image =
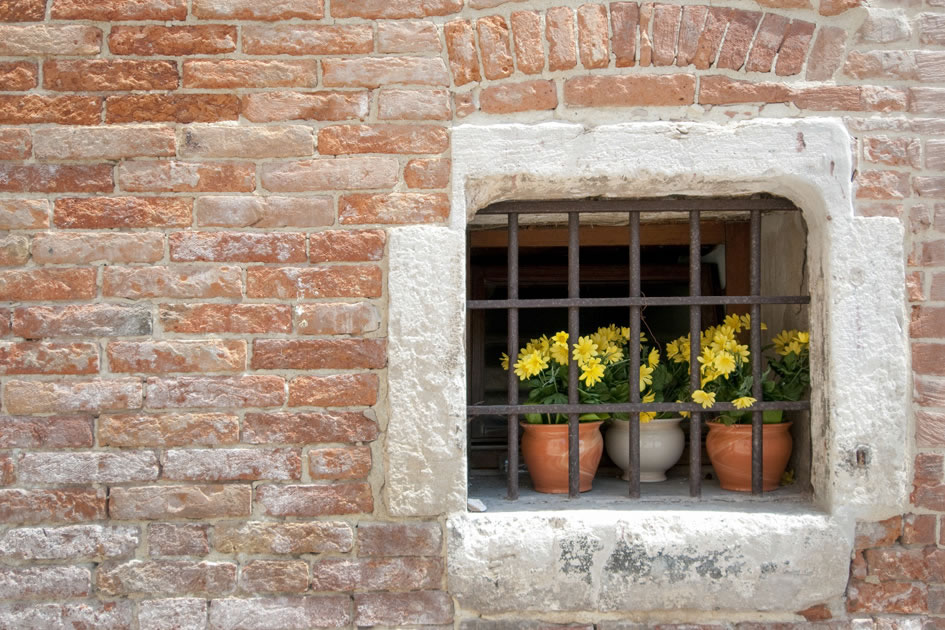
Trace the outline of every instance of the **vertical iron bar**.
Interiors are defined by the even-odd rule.
[[[752,395],[758,402],[763,400],[761,361],[762,357],[761,336],[761,306],[758,302],[751,304],[750,352],[752,372]],[[753,208],[750,219],[750,289],[752,297],[759,297],[761,293],[761,211]],[[763,491],[763,412],[757,409],[752,412],[752,495],[760,495]]]
[[[690,420],[690,473],[689,484],[691,497],[701,497],[701,412],[692,412]],[[700,210],[691,210],[690,215],[690,280],[689,295],[693,297],[701,295],[701,251]],[[701,373],[698,358],[701,353],[701,307],[697,305],[690,305],[690,390],[701,389]]]
[[[580,250],[579,213],[572,211],[569,215],[568,230],[568,298],[580,298]],[[569,414],[568,430],[569,458],[569,498],[574,498],[580,495],[579,449],[579,414]],[[578,387],[578,370],[577,361],[570,357],[568,364],[568,396],[569,404],[579,404]],[[571,306],[568,311],[569,347],[578,342],[579,334],[579,307]]]
[[[507,500],[517,500],[519,493],[519,464],[518,460],[519,442],[518,414],[509,414],[508,419],[508,441]],[[519,385],[513,366],[517,359],[519,340],[519,310],[512,306],[508,311],[508,353],[509,359],[508,382],[508,405],[518,405],[518,389]],[[507,281],[509,299],[517,299],[519,295],[518,214],[508,214]]]
[[[629,381],[630,403],[640,403],[639,375],[641,358],[640,345],[641,311],[640,306],[635,305],[630,307],[630,342],[628,350],[630,355]],[[629,419],[629,497],[640,498],[640,412],[631,412]],[[638,212],[629,212],[630,236],[629,242],[630,288],[630,297],[639,297],[641,293],[640,262],[640,216]]]

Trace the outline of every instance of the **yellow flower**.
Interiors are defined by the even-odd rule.
[[[556,343],[550,348],[550,357],[560,365],[567,365],[568,359],[568,349],[566,344]]]
[[[604,367],[600,360],[596,358],[593,358],[585,364],[584,369],[579,378],[588,386],[592,386],[601,381],[604,374]]]
[[[667,359],[674,359],[679,353],[679,347],[678,349],[679,340],[675,340],[667,343],[666,347]]]
[[[722,375],[726,376],[735,370],[736,364],[734,357],[729,352],[722,352],[716,356],[713,362],[713,365]]]
[[[739,357],[743,363],[747,363],[749,361],[750,353],[748,345],[736,344],[732,352]]]
[[[692,400],[707,409],[714,406],[716,394],[713,392],[706,392],[700,389],[692,392]]]
[[[529,378],[529,372],[526,366],[525,359],[521,357],[514,365],[514,373],[523,381]]]
[[[501,356],[501,365],[503,369],[503,370],[508,371],[509,367],[509,357],[506,353],[502,353]]]
[[[737,314],[730,314],[725,317],[724,324],[732,328],[736,333],[741,331],[742,328],[741,319]]]
[[[810,332],[798,332],[796,336],[796,340],[801,344],[805,345],[809,344]]]
[[[749,314],[745,314],[741,316],[742,324],[742,328],[747,330],[750,329],[751,318]],[[767,326],[763,321],[760,326],[760,330],[767,330]]]
[[[572,357],[582,363],[587,363],[593,358],[597,356],[598,345],[592,341],[590,337],[580,336],[577,344],[574,344],[574,348]]]
[[[603,353],[605,360],[609,365],[617,362],[623,358],[623,352],[620,347],[611,343],[608,345]]]
[[[789,352],[786,347],[794,338],[797,333],[797,330],[781,330],[783,331],[773,338],[772,342],[777,353],[783,356],[788,354]]]
[[[680,414],[683,418],[689,418],[691,415],[691,413],[687,411],[681,411]],[[678,399],[674,402],[678,403],[682,403],[686,401]]]
[[[569,337],[568,333],[564,331],[560,331],[554,335],[552,339],[555,344],[565,344],[566,346]]]
[[[654,348],[650,352],[647,361],[649,366],[655,368],[659,364],[660,356],[658,349]]]
[[[756,398],[745,396],[736,399],[732,401],[734,405],[737,409],[745,409],[750,407],[756,402]]]
[[[652,375],[654,368],[645,365],[641,365],[639,374],[640,388],[641,393],[647,385],[652,385]]]
[[[548,361],[544,358],[540,352],[536,351],[528,355],[524,360],[524,366],[528,371],[530,376],[535,376],[543,370],[548,367]]]
[[[629,327],[621,327],[620,329],[620,333],[623,338],[626,342],[630,340],[631,332]]]
[[[647,423],[654,419],[658,412],[641,412],[639,417],[641,423]],[[655,401],[655,393],[651,391],[642,397],[641,402],[646,403],[651,403]]]

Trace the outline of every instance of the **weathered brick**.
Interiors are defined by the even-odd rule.
[[[247,26],[243,28],[242,48],[244,53],[255,55],[337,55],[369,53],[373,51],[374,45],[373,29],[367,24],[319,25],[297,24],[283,24],[270,26]]]
[[[633,67],[636,63],[636,36],[639,17],[639,4],[635,2],[611,2],[610,9],[612,35],[611,42],[616,61],[616,67]]]
[[[350,480],[355,479],[366,479],[372,469],[372,459],[370,447],[364,446],[357,446],[353,447],[329,447],[309,450],[309,472],[312,479]]]
[[[227,449],[216,448],[212,449],[167,450],[162,457],[162,475],[164,479],[195,481],[216,481],[297,480],[301,478],[301,455],[299,449]]]
[[[791,21],[784,36],[784,40],[778,53],[778,57],[775,66],[775,73],[779,76],[789,76],[799,74],[803,66],[816,26],[812,23],[795,19]]]
[[[99,443],[104,446],[129,447],[167,447],[192,445],[197,446],[216,446],[239,443],[239,419],[236,415],[220,413],[197,413],[193,414],[165,414],[157,415],[127,414],[101,415],[98,426],[98,435]]]
[[[88,568],[72,566],[38,566],[36,567],[0,567],[0,599],[14,599],[37,598],[58,599],[74,597],[81,597],[89,595],[91,588],[90,574]]]
[[[789,102],[792,98],[790,87],[780,83],[772,82],[758,82],[734,80],[724,76],[705,76],[700,79],[699,103],[710,105],[724,105],[738,103],[768,103]]]
[[[509,39],[509,28],[503,16],[489,16],[477,20],[476,24],[482,61],[483,72],[486,78],[494,80],[510,76],[514,70],[514,66]]]
[[[921,197],[928,197],[941,199],[945,199],[945,177],[928,177],[918,176],[913,179],[913,186],[917,195]]]
[[[580,77],[565,80],[565,102],[570,105],[580,107],[673,106],[693,104],[695,94],[695,76],[685,75],[660,75]]]
[[[847,609],[851,612],[877,612],[910,614],[921,613],[927,610],[927,586],[923,584],[916,584],[892,582],[873,584],[867,582],[851,581],[847,591]]]
[[[255,196],[227,197],[204,196],[197,199],[194,207],[197,224],[204,227],[249,227],[262,228],[295,227],[316,227],[330,225],[334,222],[334,203],[330,197],[259,197]]]
[[[90,304],[86,305],[44,306],[19,307],[14,310],[12,323],[14,334],[26,338],[67,337],[105,337],[147,335],[152,333],[151,315],[150,310],[143,306],[126,306],[107,304]]]
[[[114,188],[114,184],[111,164],[75,165],[41,164],[0,164],[0,192],[32,192],[36,193],[65,192],[111,192]]]
[[[643,2],[640,8],[639,17],[639,29],[640,39],[639,50],[640,66],[649,66],[652,62],[652,43],[650,35],[654,11],[654,4],[650,2]]]
[[[99,97],[64,95],[42,95],[38,94],[8,95],[0,95],[0,125],[50,123],[68,125],[94,125],[100,123],[103,100]]]
[[[291,87],[315,87],[317,83],[317,72],[318,62],[314,60],[286,60],[282,59],[264,60],[241,59],[205,60],[184,60],[182,87],[217,89]]]
[[[535,11],[516,11],[511,14],[510,23],[513,39],[516,65],[518,70],[526,74],[538,74],[544,69],[545,62],[541,26],[541,19],[539,13]]]
[[[133,94],[109,96],[106,100],[106,123],[146,122],[175,122],[180,123],[211,122],[239,119],[240,101],[238,96],[231,94],[190,94],[171,93],[167,94]]]
[[[864,549],[889,546],[897,541],[901,533],[902,520],[900,516],[896,516],[889,519],[877,522],[858,522],[856,528],[856,537],[854,545],[856,549]]]
[[[119,520],[209,519],[216,518],[241,518],[250,516],[251,508],[252,488],[248,485],[228,485],[151,486],[141,487],[115,487],[110,489],[108,501],[108,512],[111,519]]]
[[[275,162],[262,165],[260,170],[262,185],[269,190],[279,192],[297,192],[342,189],[390,189],[396,184],[399,176],[399,164],[394,157],[353,157],[341,159],[322,159],[293,162]]]
[[[217,340],[209,339],[197,341],[121,341],[108,343],[107,355],[111,372],[161,373],[178,372],[198,372],[203,373],[244,371],[246,364],[246,342],[241,340]]]
[[[0,266],[21,266],[26,264],[30,257],[30,239],[22,235],[14,235],[8,234],[4,236],[0,236]]]
[[[937,516],[929,514],[908,514],[903,516],[903,528],[902,543],[908,545],[916,544],[933,545],[936,543],[936,526]]]
[[[745,67],[747,72],[770,72],[772,68],[775,57],[783,42],[790,22],[789,18],[772,13],[765,14],[749,54]]]
[[[390,84],[405,84],[447,86],[450,82],[445,63],[440,58],[422,57],[399,57],[391,56],[382,58],[326,59],[322,62],[323,80],[324,85],[330,87],[363,87],[374,88]]]
[[[96,295],[95,270],[90,268],[64,269],[37,269],[0,271],[0,301],[42,301],[65,300],[90,300]]]
[[[373,497],[369,483],[339,483],[331,485],[259,485],[256,490],[256,502],[267,515],[276,516],[313,517],[331,515],[369,513],[373,511]]]
[[[937,266],[945,264],[945,242],[939,241],[932,241],[930,242],[923,242],[915,244],[913,253],[909,256],[907,263],[911,266]]]
[[[108,37],[108,47],[113,54],[122,55],[150,56],[154,55],[169,56],[179,56],[199,54],[222,54],[236,51],[237,30],[235,26],[220,24],[194,26],[113,26]]]
[[[159,477],[158,460],[152,451],[125,451],[123,452],[93,452],[25,453],[21,455],[18,464],[18,476],[23,483],[46,484],[119,483],[133,481],[153,481]]]
[[[102,31],[98,28],[86,25],[68,24],[5,25],[0,22],[0,55],[5,56],[89,55],[100,54],[102,47]]]
[[[218,595],[228,593],[234,590],[236,585],[237,568],[235,564],[218,562],[195,562],[179,560],[147,561],[134,560],[121,564],[102,564],[96,570],[96,587],[101,593],[112,596],[121,596],[141,594],[149,596],[162,595],[195,594]]]
[[[760,12],[736,10],[732,14],[716,63],[716,67],[724,69],[739,70],[745,63],[753,37],[762,16]]]
[[[945,380],[918,376],[913,379],[915,396],[914,399],[917,405],[932,407],[945,407]]]
[[[177,88],[179,83],[177,64],[172,61],[152,61],[117,59],[96,59],[92,60],[69,60],[47,61],[43,64],[44,88],[48,90],[67,91],[120,91],[143,90],[172,90]]]
[[[917,453],[915,459],[914,477],[916,482],[924,481],[941,482],[943,478],[943,463],[945,463],[945,456],[938,453]]]
[[[918,16],[918,20],[919,40],[921,44],[941,45],[945,44],[945,15],[938,13],[923,13]]]
[[[187,158],[245,158],[298,157],[312,156],[314,148],[313,135],[310,128],[299,126],[236,127],[212,125],[195,125],[184,129],[181,136],[180,156]]]
[[[441,45],[436,24],[421,20],[377,21],[377,52],[382,53],[413,53],[432,52],[437,53],[441,51]]]
[[[35,235],[32,242],[32,258],[39,264],[87,264],[96,262],[117,263],[156,262],[164,257],[164,238],[162,233],[103,233],[99,232],[81,233],[49,232]]]
[[[210,604],[209,622],[211,630],[272,630],[272,619],[278,618],[280,627],[290,630],[303,630],[311,627],[314,619],[320,627],[343,627],[351,624],[351,604],[350,597],[346,595],[332,596],[318,596],[300,597],[230,598],[213,600]]]
[[[449,202],[447,194],[437,193],[392,193],[388,194],[355,194],[342,196],[339,202],[339,221],[343,224],[394,224],[417,223],[435,223],[445,221],[449,215]]]
[[[683,67],[690,65],[697,52],[699,42],[708,13],[708,7],[697,5],[682,6],[682,15],[680,20],[678,38],[676,45],[676,66]],[[760,40],[759,44],[762,48],[768,44],[769,36]],[[763,58],[764,54],[760,51],[757,55]],[[612,5],[611,13],[613,18],[614,5]],[[761,65],[757,61],[754,65]],[[778,40],[778,46],[782,43]],[[616,42],[614,48],[616,52]],[[620,65],[618,57],[618,66]]]
[[[28,525],[50,522],[79,522],[105,519],[106,510],[106,494],[104,490],[81,489],[0,489],[0,519],[7,525],[19,524]]]
[[[0,453],[0,486],[13,486],[16,482],[16,473],[15,469],[14,458],[12,454]]]
[[[322,155],[352,154],[359,153],[400,153],[437,154],[446,151],[449,146],[449,134],[446,128],[433,125],[401,125],[380,124],[376,125],[337,125],[321,128],[318,133],[318,152]]]
[[[33,199],[0,199],[0,230],[23,229],[40,229],[48,227],[50,204],[47,200]]]
[[[577,12],[578,22],[578,35],[581,63],[586,69],[604,68],[609,65],[610,55],[606,5],[596,4],[586,4],[579,7]],[[672,43],[673,53],[675,48],[675,29]],[[678,20],[678,7],[676,13]]]
[[[41,527],[10,529],[0,536],[0,557],[13,560],[69,560],[74,562],[83,560],[99,562],[106,558],[118,559],[128,557],[134,554],[139,542],[138,528],[97,525],[74,525],[54,528]]]
[[[910,88],[909,111],[914,113],[925,114],[945,114],[945,88],[921,87]]]
[[[373,523],[363,522],[358,525],[358,554],[364,556],[439,556],[442,552],[442,530],[439,524],[434,522],[424,523]]]
[[[368,115],[369,103],[367,91],[322,91],[309,93],[289,92],[271,92],[248,94],[243,99],[243,115],[252,122],[265,122],[295,120],[334,120],[363,119]]]
[[[241,570],[239,584],[240,590],[251,593],[299,593],[307,590],[310,582],[308,563],[301,560],[280,561],[274,560],[253,560],[244,565]]]
[[[546,22],[545,35],[548,45],[549,70],[553,71],[560,70],[567,70],[574,67],[577,62],[577,48],[575,38],[575,23],[573,9],[566,7],[556,7],[546,10]]]
[[[451,160],[443,158],[430,158],[426,159],[412,159],[406,165],[404,171],[404,180],[408,188],[431,189],[438,189],[445,188],[449,185]]]
[[[120,164],[118,170],[119,184],[124,190],[134,192],[252,192],[255,188],[255,167],[252,163],[238,162],[214,163],[201,163],[167,160],[163,161],[127,161]]]
[[[150,557],[196,555],[200,556],[208,554],[210,549],[208,536],[209,524],[181,524],[155,523],[148,526],[148,543]]]
[[[319,20],[325,16],[323,0],[193,0],[193,15],[199,19],[278,21],[299,18],[305,20]]]
[[[937,511],[945,511],[945,484],[928,482],[930,483],[916,483],[910,498],[912,504],[919,508]]]
[[[191,225],[193,200],[181,198],[103,197],[92,197],[90,198],[60,198],[55,201],[54,222],[58,228],[74,228],[97,229],[120,228],[174,227],[181,227]],[[113,147],[105,150],[115,151]]]
[[[545,110],[554,109],[558,106],[557,90],[553,81],[539,80],[519,83],[488,86],[481,91],[480,98],[480,104],[483,112],[495,114],[503,114],[534,110]]]
[[[186,598],[182,597],[156,600],[143,600],[138,603],[138,621],[140,630],[177,630],[185,628],[189,630],[206,630],[208,601],[201,598]]]
[[[336,262],[375,261],[383,259],[386,240],[386,232],[379,230],[331,230],[310,235],[309,255],[311,262]]]
[[[289,333],[292,328],[291,307],[287,305],[249,304],[167,304],[160,307],[158,316],[164,331],[189,334],[218,333]]]
[[[916,442],[918,447],[940,446],[945,445],[945,413],[920,410],[916,412]]]
[[[166,297],[183,299],[225,297],[238,298],[242,296],[242,274],[240,269],[235,267],[219,266],[176,265],[172,267],[157,267],[133,268],[107,267],[104,271],[103,295],[110,297],[122,297],[132,299],[139,299],[149,297]]]
[[[926,141],[926,152],[925,165],[927,169],[938,170],[945,171],[945,140],[938,140],[930,139]],[[945,218],[945,211],[940,214]],[[918,167],[918,163],[914,166]]]
[[[451,112],[449,92],[445,90],[425,90],[389,89],[379,91],[378,102],[378,118],[386,120],[449,120]]]
[[[10,342],[0,342],[0,374],[5,375],[32,374],[94,374],[98,372],[99,366],[97,345],[89,343]]]
[[[445,15],[460,11],[463,6],[462,0],[333,0],[331,10],[332,16],[338,18],[360,17],[370,19],[386,18],[391,19],[412,18]]]
[[[154,20],[185,20],[187,13],[186,0],[149,0],[145,2],[129,0],[53,0],[51,14],[54,19],[69,20],[116,21]]]
[[[130,126],[78,128],[41,128],[33,131],[34,154],[37,159],[54,160],[113,160],[138,157],[173,157],[176,153],[174,130],[169,126],[139,126]]]
[[[284,381],[281,377],[266,375],[244,375],[246,376],[220,377],[187,376],[174,378],[149,378],[147,382],[147,395],[148,407],[156,409],[170,408],[249,407],[268,407],[281,405],[285,402]]]
[[[914,53],[903,51],[893,51],[881,50],[864,52],[852,51],[847,57],[843,67],[844,74],[857,79],[871,79],[916,80],[919,76]]]
[[[253,341],[253,355],[251,367],[255,370],[274,369],[312,370],[321,369],[355,369],[359,368],[378,369],[386,367],[386,341],[381,339],[324,339],[302,340],[258,339]]]
[[[351,526],[342,522],[310,521],[302,522],[282,522],[260,521],[235,524],[222,524],[214,527],[214,548],[220,553],[263,554],[301,554],[347,552],[353,548],[354,536]]]
[[[23,91],[32,89],[38,85],[38,66],[34,63],[22,61],[12,61],[10,62],[0,62],[0,91]]]
[[[380,297],[383,289],[380,269],[373,265],[358,265],[356,266],[337,266],[290,268],[252,267],[247,270],[247,296],[257,298],[299,299],[342,297]]]
[[[843,61],[847,36],[847,30],[840,27],[829,27],[823,26],[820,30],[811,50],[808,62],[806,75],[807,81],[825,81],[830,79],[839,68]]]
[[[940,307],[918,306],[913,306],[910,329],[910,336],[913,338],[921,338],[925,337],[934,338],[938,338],[945,337],[945,308]]]
[[[125,630],[131,627],[133,616],[131,601],[107,602],[94,601],[31,603],[12,603],[0,605],[0,624],[8,628],[91,628],[98,630]]]
[[[13,380],[8,380],[5,385],[3,399],[9,413],[17,414],[60,413],[77,412],[96,412],[113,409],[118,410],[139,408],[142,404],[142,387],[139,379],[127,378],[110,380],[48,382]]]
[[[917,138],[891,138],[887,136],[877,136],[863,139],[863,146],[864,156],[867,161],[895,166],[911,166],[915,168],[920,168],[920,160],[921,144]]]
[[[732,17],[732,10],[721,7],[709,7],[705,23],[691,58],[691,63],[698,69],[707,69],[715,63],[722,40],[724,34]],[[642,63],[642,49],[641,52],[641,65],[647,65]]]
[[[910,195],[909,173],[897,171],[860,171],[856,179],[857,189],[856,198],[873,199],[902,199]]]
[[[301,262],[307,259],[304,234],[286,233],[207,232],[177,232],[168,236],[170,259],[175,262],[192,262],[199,261],[222,262]]]
[[[66,448],[91,447],[94,443],[91,418],[83,416],[72,416],[24,417],[0,415],[0,448]]]
[[[304,376],[293,379],[289,384],[289,407],[312,406],[328,407],[335,406],[371,406],[377,403],[379,381],[376,374],[366,373],[364,374],[349,374],[325,376]]]
[[[314,563],[312,569],[312,588],[316,590],[337,591],[369,590],[378,591],[384,590],[433,589],[438,586],[442,578],[443,568],[440,558],[408,558],[368,559],[358,559],[330,558]]]
[[[46,0],[0,0],[0,22],[27,22],[42,21],[45,14]]]
[[[358,412],[314,413],[277,413],[246,413],[243,426],[243,441],[253,444],[304,444],[324,442],[364,442],[376,440],[378,433],[377,422]],[[336,379],[340,377],[328,377]]]
[[[0,129],[0,159],[5,160],[24,160],[29,158],[32,153],[32,141],[30,131],[26,129],[18,129],[8,128],[6,129]],[[6,206],[0,206],[0,216],[9,211]],[[12,209],[13,200],[6,200],[0,203],[9,204]]]
[[[417,591],[400,593],[357,593],[354,598],[356,625],[421,625],[451,624],[453,620],[453,604],[450,595],[443,591]]]

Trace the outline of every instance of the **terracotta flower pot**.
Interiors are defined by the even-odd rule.
[[[706,440],[706,448],[714,470],[723,489],[738,491],[751,491],[751,445],[752,425],[736,425],[726,426],[722,423],[708,422],[709,431]],[[763,425],[763,451],[762,463],[763,490],[768,491],[777,488],[784,472],[792,451],[792,438],[789,431],[792,422]]]
[[[679,426],[682,417],[655,419],[645,423],[640,422],[640,481],[645,482],[657,482],[666,480],[666,471],[677,463],[684,449],[685,443],[684,431]],[[630,424],[628,420],[615,419],[605,435],[605,443],[608,454],[615,464],[623,470],[622,480],[629,480],[630,460],[629,456]]]
[[[523,430],[521,442],[523,456],[536,491],[547,493],[568,493],[568,424],[550,425],[520,423]],[[600,432],[601,422],[588,422],[579,424],[579,488],[581,492],[589,491],[603,452],[603,439]]]

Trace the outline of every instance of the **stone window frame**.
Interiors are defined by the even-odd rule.
[[[392,228],[389,249],[389,355],[384,499],[390,514],[401,517],[447,517],[449,585],[460,609],[491,615],[514,611],[731,610],[779,610],[783,592],[796,593],[791,603],[796,609],[840,597],[845,589],[855,520],[879,520],[905,511],[913,454],[905,307],[903,226],[896,218],[855,216],[853,206],[851,137],[838,120],[805,118],[749,121],[724,125],[693,123],[627,123],[594,127],[572,123],[461,125],[452,129],[452,211],[446,225]],[[477,210],[500,200],[605,197],[654,197],[676,194],[717,197],[767,192],[790,199],[801,208],[808,227],[807,262],[810,280],[812,347],[812,504],[660,504],[628,502],[625,510],[563,510],[472,514],[466,511],[465,418],[465,227]]]

